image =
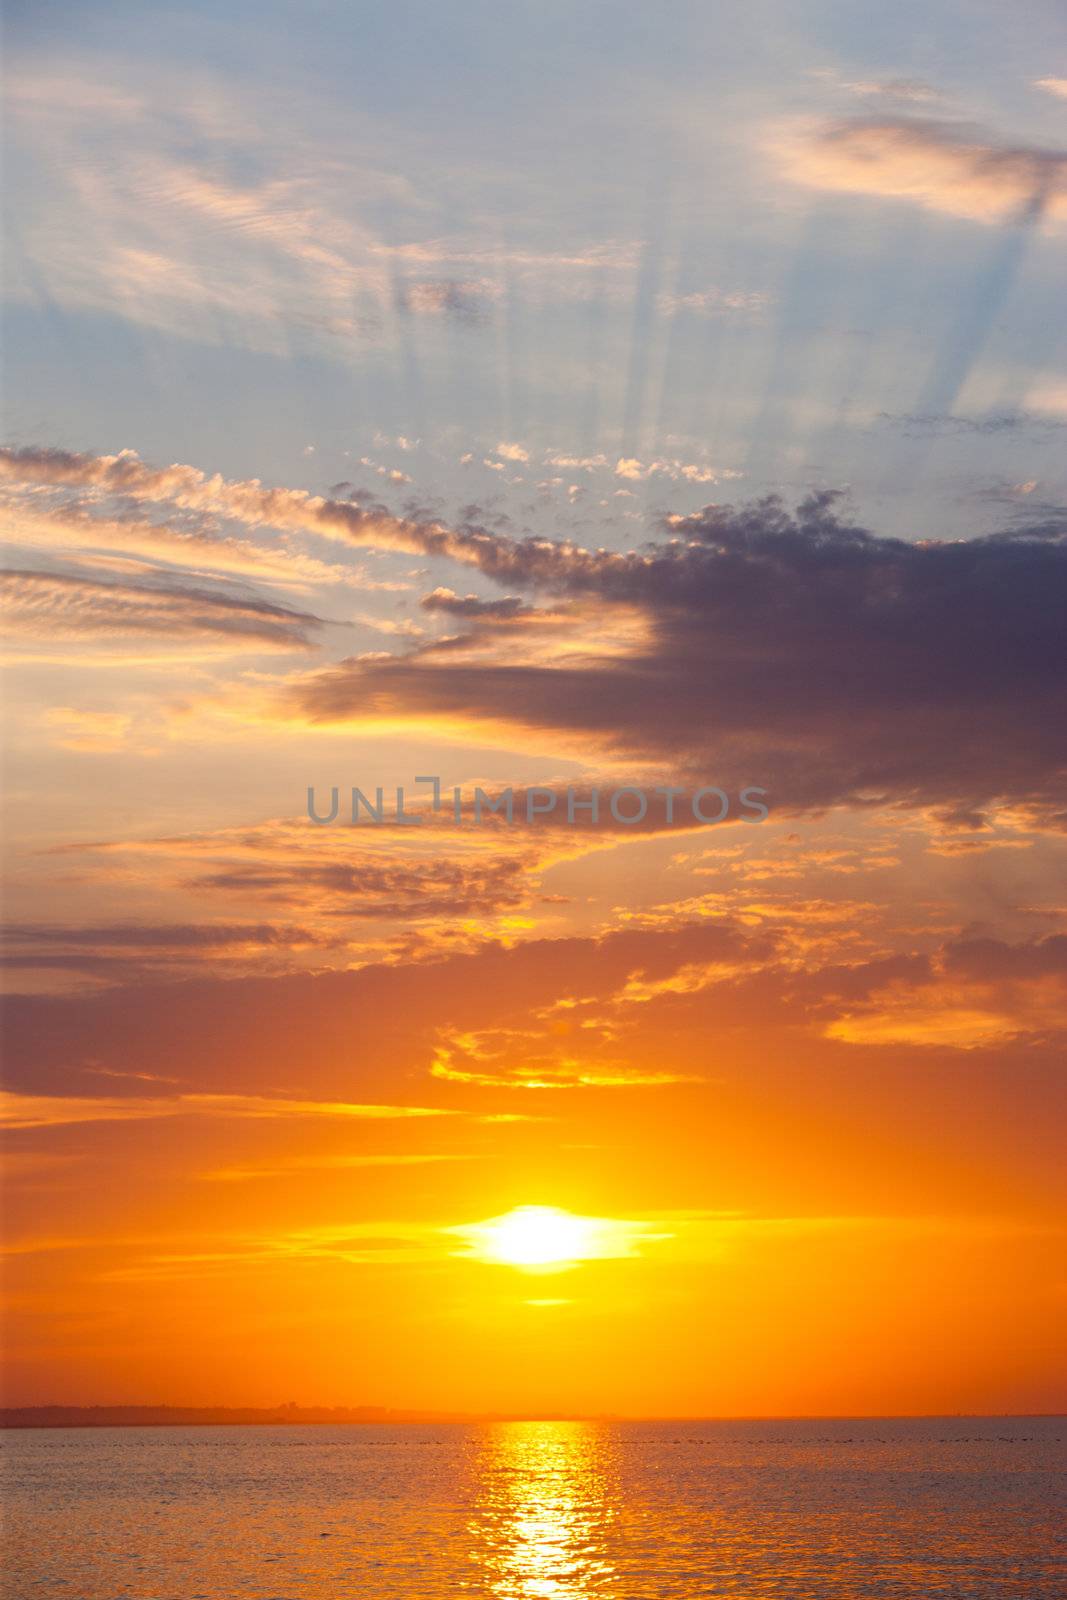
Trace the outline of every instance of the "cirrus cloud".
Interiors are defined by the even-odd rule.
[[[16,635],[62,640],[140,638],[206,642],[234,649],[309,649],[308,631],[320,623],[316,617],[265,600],[181,586],[172,582],[138,583],[105,582],[76,573],[26,569],[0,572],[0,593],[7,625]]]

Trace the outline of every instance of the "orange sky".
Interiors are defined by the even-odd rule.
[[[425,929],[426,946],[402,954],[393,937],[356,971],[344,945],[304,950],[184,950],[167,934],[162,969],[15,1002],[8,1049],[34,1071],[9,1097],[9,1401],[378,1404],[438,1408],[694,1414],[1040,1410],[1057,1406],[1063,1297],[1056,1051],[1041,1036],[1058,993],[1039,972],[1006,973],[1005,948],[945,934],[972,882],[939,847],[954,836],[915,819],[857,821],[845,815],[574,848],[566,834],[437,840],[435,860],[518,860],[522,914],[485,910]],[[150,883],[160,927],[206,867],[373,857],[374,845],[294,819],[277,827],[64,850],[39,869],[75,894],[134,895]],[[453,1230],[531,1203],[631,1224],[624,1253],[535,1272],[467,1256]],[[299,919],[317,934],[338,926],[328,894],[301,892]],[[1014,863],[1050,849],[1042,839],[1010,834],[1027,849],[989,856]],[[379,859],[415,862],[414,847],[383,836]],[[258,885],[227,905],[227,924],[251,913]]]

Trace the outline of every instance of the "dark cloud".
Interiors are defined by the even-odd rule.
[[[185,888],[258,896],[287,903],[306,903],[326,915],[416,921],[447,916],[487,915],[519,905],[529,896],[525,862],[515,858],[495,857],[467,863],[445,861],[347,864],[343,863],[234,865],[187,880]]]
[[[943,967],[949,975],[962,977],[980,982],[991,982],[1053,978],[1067,979],[1067,935],[1053,935],[1046,938],[1013,945],[993,938],[961,941],[946,948]]]
[[[258,924],[182,924],[160,925],[135,923],[69,926],[50,924],[9,923],[4,930],[4,938],[11,943],[47,947],[116,947],[124,949],[192,948],[203,949],[232,944],[286,945],[313,942],[314,936],[304,929]]]
[[[613,994],[633,978],[653,984],[696,962],[758,960],[772,949],[771,941],[721,918],[664,929],[623,931],[601,937],[536,941],[510,949],[490,943],[474,954],[400,965],[372,964],[353,971],[169,983],[141,983],[88,996],[13,996],[3,1002],[6,1085],[19,1092],[99,1094],[101,1076],[136,1064],[139,1072],[214,1089],[257,1088],[264,1084],[355,1098],[427,1074],[441,1036],[487,1029],[538,1027],[545,1008]],[[591,1033],[582,1048],[595,1048]]]
[[[949,435],[994,435],[1032,429],[1048,431],[1061,431],[1065,424],[1051,418],[1034,416],[1028,413],[1008,412],[972,417],[936,412],[917,412],[913,413],[880,413],[879,420],[888,425],[898,427],[907,434],[919,437]]]
[[[187,975],[207,960],[241,963],[250,959],[262,961],[265,952],[287,953],[329,943],[325,937],[304,927],[258,923],[151,924],[143,923],[115,923],[96,925],[13,923],[5,926],[3,962],[10,972],[64,972],[113,983],[127,983],[172,972],[175,976]]]
[[[976,812],[998,800],[1035,804],[1067,820],[1065,683],[1067,679],[1067,542],[1044,529],[1039,538],[1016,532],[955,542],[882,538],[841,518],[838,497],[824,492],[790,512],[774,497],[745,507],[713,506],[671,524],[672,539],[630,554],[590,551],[537,539],[517,541],[482,535],[476,562],[495,581],[565,597],[594,615],[604,605],[635,611],[645,624],[645,638],[627,652],[560,660],[467,659],[427,647],[404,657],[343,663],[307,677],[291,692],[296,711],[314,721],[340,721],[385,711],[488,719],[562,733],[594,749],[732,790],[751,783],[767,788],[777,808],[874,803],[933,805]]]
[[[1063,1162],[1049,1135],[1062,1103],[1063,1016],[1056,1036],[1048,1026],[1045,997],[1020,1025],[1009,1011],[999,1036],[942,1044],[940,1023],[961,1007],[965,1022],[989,1005],[989,985],[952,972],[950,954],[888,956],[800,967],[788,935],[754,932],[725,917],[691,921],[479,950],[416,963],[370,964],[352,971],[146,983],[80,996],[20,996],[5,1002],[5,1081],[15,1093],[107,1099],[113,1076],[137,1074],[139,1096],[168,1100],[176,1089],[220,1095],[269,1092],[295,1099],[464,1106],[475,1087],[483,1110],[485,1088],[498,1090],[497,1111],[531,1110],[530,1090],[541,1090],[535,1113],[555,1115],[552,1091],[601,1091],[590,1116],[612,1117],[602,1091],[636,1090],[647,1096],[641,1114],[670,1133],[691,1092],[713,1093],[725,1118],[742,1102],[760,1113],[748,1136],[763,1140],[772,1108],[788,1123],[792,1110],[841,1130],[852,1116],[903,1131],[911,1151],[916,1127],[971,1132],[983,1102],[988,1110],[990,1150],[1022,1138],[1046,1164]],[[895,1037],[882,1037],[883,1017],[899,1027]]]

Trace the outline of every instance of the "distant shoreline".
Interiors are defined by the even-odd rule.
[[[605,1414],[444,1413],[374,1407],[338,1408],[285,1406],[270,1408],[234,1407],[110,1406],[45,1406],[0,1408],[0,1430],[138,1427],[288,1426],[325,1426],[468,1425],[507,1422],[717,1423],[819,1422],[838,1423],[928,1421],[1009,1421],[1058,1420],[1067,1413],[926,1413],[858,1416],[854,1415],[630,1417]]]
[[[517,1416],[513,1414],[423,1412],[379,1407],[335,1408],[286,1406],[272,1408],[234,1407],[106,1406],[53,1406],[0,1408],[0,1428],[60,1428],[83,1427],[190,1426],[421,1425],[464,1424],[522,1420],[615,1421],[616,1417],[569,1416],[565,1417]]]

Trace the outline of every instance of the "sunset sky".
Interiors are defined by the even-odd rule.
[[[1067,1028],[1067,381],[1067,20],[1057,0],[843,4],[408,3],[13,3],[7,41],[6,440],[0,463],[7,624],[6,1403],[369,1404],[454,1410],[694,1415],[1046,1411],[1067,1405],[1063,1062]],[[613,821],[607,795],[662,786],[727,793],[728,819]],[[413,779],[433,773],[449,793],[516,791],[517,816],[456,824]],[[352,786],[390,801],[382,826],[347,820]],[[600,819],[566,820],[566,790],[603,793]],[[343,796],[336,824],[308,820],[307,788]],[[765,790],[768,819],[744,818],[735,797]],[[556,804],[527,823],[530,786]],[[416,822],[391,817],[400,784]]]

